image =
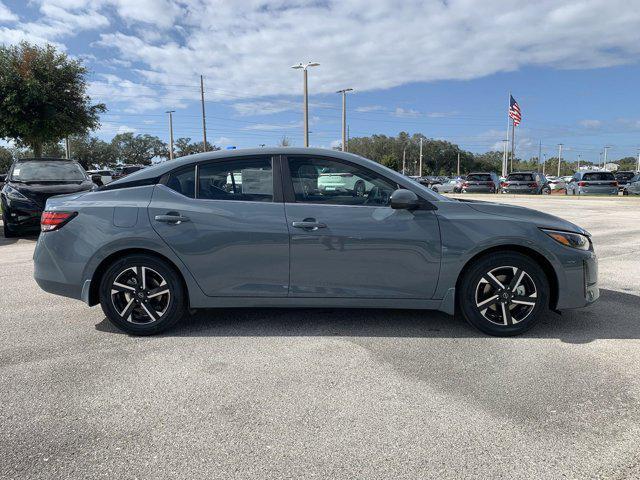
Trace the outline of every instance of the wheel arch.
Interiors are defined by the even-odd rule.
[[[557,274],[553,266],[545,256],[533,249],[521,245],[513,244],[507,245],[498,245],[483,250],[477,253],[466,262],[460,272],[457,279],[455,291],[460,293],[460,284],[464,276],[471,266],[474,263],[481,258],[496,253],[514,252],[522,254],[529,257],[538,263],[543,270],[548,281],[550,290],[549,308],[555,309],[559,298],[559,282]],[[456,307],[459,296],[456,294]]]
[[[183,274],[176,264],[169,258],[153,250],[142,248],[128,248],[113,252],[103,259],[96,268],[92,276],[89,290],[88,303],[91,307],[99,303],[99,290],[101,281],[104,274],[111,264],[117,260],[127,255],[138,254],[142,254],[154,257],[159,260],[164,261],[168,266],[174,270],[181,282],[187,302],[189,302],[189,289]]]

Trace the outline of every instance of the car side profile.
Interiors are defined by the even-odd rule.
[[[92,192],[49,198],[41,223],[42,231],[34,251],[34,278],[48,292],[82,300],[90,306],[100,303],[108,320],[127,333],[145,335],[161,332],[178,322],[191,309],[214,307],[319,307],[432,309],[459,314],[479,329],[491,335],[516,335],[533,326],[547,311],[583,307],[598,299],[597,261],[589,233],[567,221],[526,208],[445,198],[412,180],[377,163],[352,154],[320,149],[287,147],[210,152],[180,158],[142,170]],[[322,173],[329,171],[349,173],[372,185],[361,197],[349,191],[325,193],[318,187]],[[228,178],[239,181],[229,190]]]
[[[635,176],[628,180],[627,184],[624,187],[623,191],[623,195],[640,195],[640,173],[637,173]]]
[[[581,171],[575,173],[570,181],[566,185],[566,195],[584,195],[588,194],[611,195],[618,195],[618,183],[612,173],[607,171]]]

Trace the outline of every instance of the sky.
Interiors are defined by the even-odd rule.
[[[557,143],[563,143],[563,158],[598,161],[605,144],[610,159],[637,155],[640,147],[640,88],[640,0],[594,0],[517,2],[493,0],[268,0],[0,0],[0,43],[11,44],[24,40],[40,44],[51,43],[75,58],[81,58],[90,71],[88,92],[94,100],[108,105],[96,135],[107,140],[118,132],[148,133],[169,140],[167,110],[174,110],[174,137],[188,137],[201,142],[200,74],[204,76],[208,140],[220,146],[253,147],[263,144],[275,146],[284,135],[296,146],[303,145],[302,114],[302,72],[289,67],[308,60],[321,64],[309,69],[310,145],[330,148],[341,143],[341,98],[335,91],[353,87],[346,100],[350,136],[394,135],[403,130],[453,142],[475,153],[501,148],[506,135],[509,91],[521,106],[523,120],[516,130],[516,154],[524,157],[537,156],[540,143],[546,156],[557,155]]]

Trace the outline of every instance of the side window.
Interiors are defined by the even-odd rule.
[[[295,195],[296,202],[345,205],[356,205],[387,206],[392,192],[397,188],[396,184],[372,171],[357,165],[322,157],[317,158],[301,156],[299,157],[289,157],[288,162]]]
[[[195,198],[195,167],[190,165],[190,167],[178,170],[170,174],[166,184],[167,187],[181,194],[190,198]]]
[[[216,200],[236,200],[269,202],[273,201],[273,171],[270,157],[262,156],[258,157],[232,159],[199,165],[199,183],[198,198]]]

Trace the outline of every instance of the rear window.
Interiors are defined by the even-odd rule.
[[[533,175],[532,174],[522,173],[517,173],[515,174],[509,174],[507,178],[508,181],[533,181],[534,179]]]
[[[609,172],[595,172],[593,173],[585,173],[583,176],[583,180],[588,181],[615,181],[615,178],[613,174]]]
[[[469,174],[466,179],[468,181],[490,181],[492,180],[491,175],[487,174]]]
[[[11,173],[11,180],[25,182],[52,181],[82,181],[87,179],[86,172],[78,163],[70,161],[24,161],[16,163]]]

